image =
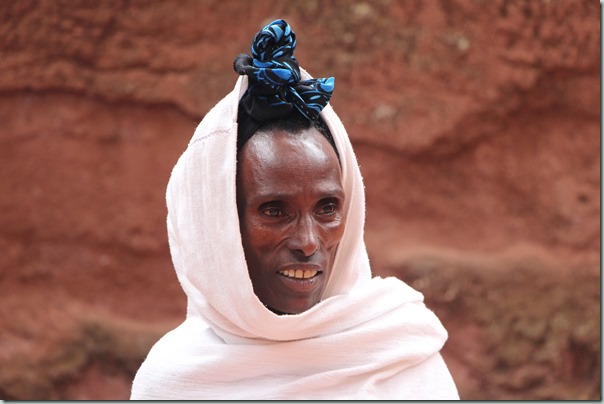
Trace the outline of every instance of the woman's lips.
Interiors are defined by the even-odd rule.
[[[296,292],[308,292],[315,288],[318,285],[322,275],[322,272],[318,267],[290,266],[277,272],[282,283],[290,289]]]
[[[288,269],[280,271],[278,273],[289,278],[304,279],[310,278],[315,276],[319,271],[314,269]]]

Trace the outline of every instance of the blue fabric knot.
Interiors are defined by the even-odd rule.
[[[262,122],[279,118],[291,112],[294,107],[310,120],[317,119],[322,109],[326,106],[330,99],[334,88],[334,78],[321,78],[301,81],[299,64],[293,55],[296,47],[296,35],[286,21],[280,19],[272,22],[261,29],[255,36],[251,45],[252,56],[241,54],[237,56],[234,62],[234,70],[241,75],[247,75],[249,79],[248,89],[242,98],[241,103],[249,115],[254,119]]]

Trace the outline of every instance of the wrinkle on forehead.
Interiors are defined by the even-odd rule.
[[[282,159],[287,158],[292,165],[301,166],[297,168],[303,169],[305,165],[323,163],[335,158],[337,163],[337,155],[327,140],[316,129],[312,128],[295,134],[294,135],[282,130],[271,132],[260,132],[254,135],[247,143],[244,147],[249,148],[247,155],[254,160],[265,165],[280,162],[282,163]],[[275,149],[276,141],[276,137],[279,137],[279,149]]]
[[[315,129],[310,129],[296,134],[291,134],[285,131],[279,131],[256,134],[246,143],[240,153],[238,165],[238,193],[239,203],[252,203],[259,199],[265,199],[272,195],[276,199],[282,199],[288,194],[308,195],[344,198],[341,169],[337,155],[327,140]]]

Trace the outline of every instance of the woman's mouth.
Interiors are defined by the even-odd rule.
[[[314,290],[322,284],[322,275],[323,273],[318,266],[309,268],[309,266],[291,266],[291,267],[278,271],[278,277],[283,285],[286,286],[289,291],[298,294],[307,294]]]
[[[284,276],[289,278],[300,279],[306,279],[311,278],[317,275],[320,271],[311,269],[287,269],[285,270],[279,271],[278,273]]]

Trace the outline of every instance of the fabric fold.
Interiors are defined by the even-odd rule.
[[[329,104],[322,110],[321,115],[331,131],[341,159],[343,184],[346,197],[344,212],[346,217],[344,234],[338,247],[330,277],[320,303],[300,314],[278,316],[263,306],[254,294],[243,251],[236,204],[237,108],[248,84],[248,76],[241,76],[232,91],[205,116],[173,170],[166,193],[168,212],[167,224],[171,254],[178,278],[188,298],[187,320],[156,342],[136,376],[132,388],[132,399],[445,399],[458,398],[454,383],[439,353],[448,335],[438,319],[423,303],[423,295],[397,279],[372,277],[363,235],[365,212],[364,188],[359,167],[347,134],[341,122]],[[302,80],[313,78],[301,68]]]

